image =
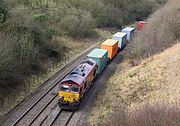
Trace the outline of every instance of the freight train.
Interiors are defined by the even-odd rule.
[[[110,62],[117,54],[120,50],[124,48],[127,44],[129,42],[133,39],[136,28],[128,27],[125,28],[120,31],[122,32],[117,32],[117,33],[113,35],[111,39],[108,39],[102,43],[101,44],[100,48],[97,48],[93,50],[87,55],[85,59],[80,62],[73,70],[64,77],[64,79],[59,82],[59,90],[58,94],[59,98],[58,105],[63,109],[68,109],[73,110],[78,109],[84,97],[84,96],[93,83],[92,82],[95,78],[99,76],[105,68]],[[147,22],[141,21],[139,21],[137,26],[137,30],[142,30]]]

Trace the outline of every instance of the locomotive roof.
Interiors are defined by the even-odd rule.
[[[127,33],[119,32],[118,32],[112,36],[117,37],[125,37],[123,36],[127,35]]]
[[[142,21],[138,21],[138,23],[141,23],[146,24],[148,22]]]
[[[132,31],[136,28],[129,27],[125,27],[127,28],[122,29],[122,31]]]
[[[61,83],[65,82],[70,81],[74,82],[79,85],[83,83],[84,80],[91,71],[96,65],[96,63],[93,59],[89,59],[89,58],[85,60],[84,60],[71,71],[61,82]]]
[[[98,58],[102,58],[107,52],[107,50],[97,48],[95,49],[88,54],[87,57]]]

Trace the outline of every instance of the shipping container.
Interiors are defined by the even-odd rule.
[[[108,39],[107,40],[102,43],[101,42],[101,47],[99,48],[107,50],[108,52],[108,57],[111,61],[116,54],[117,54],[118,50],[118,40]]]
[[[121,50],[127,43],[127,33],[117,32],[117,33],[113,35],[112,39],[117,40],[118,40],[118,46]]]
[[[139,21],[137,24],[137,30],[141,30],[145,27],[146,23],[145,21]]]
[[[127,28],[122,29],[122,31],[120,32],[127,33],[127,40],[129,41],[133,39],[135,31],[135,28],[129,27],[125,27]]]
[[[98,67],[97,72],[97,74],[99,74],[104,70],[107,65],[108,57],[108,51],[103,49],[99,49],[97,48],[95,49],[88,54],[87,57],[90,58],[94,59],[97,63]]]

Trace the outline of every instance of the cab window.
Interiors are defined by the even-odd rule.
[[[70,92],[78,93],[79,91],[79,87],[77,86],[71,86],[70,88]]]
[[[66,92],[70,91],[69,90],[69,86],[65,85],[60,85],[60,90]]]

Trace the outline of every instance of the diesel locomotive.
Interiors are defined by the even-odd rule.
[[[91,83],[96,76],[97,67],[97,63],[93,60],[89,58],[87,58],[80,63],[60,82],[59,86],[59,94],[58,92],[59,98],[59,105],[61,108],[68,109],[77,109],[79,106],[82,100],[85,93],[91,85],[93,83]]]

